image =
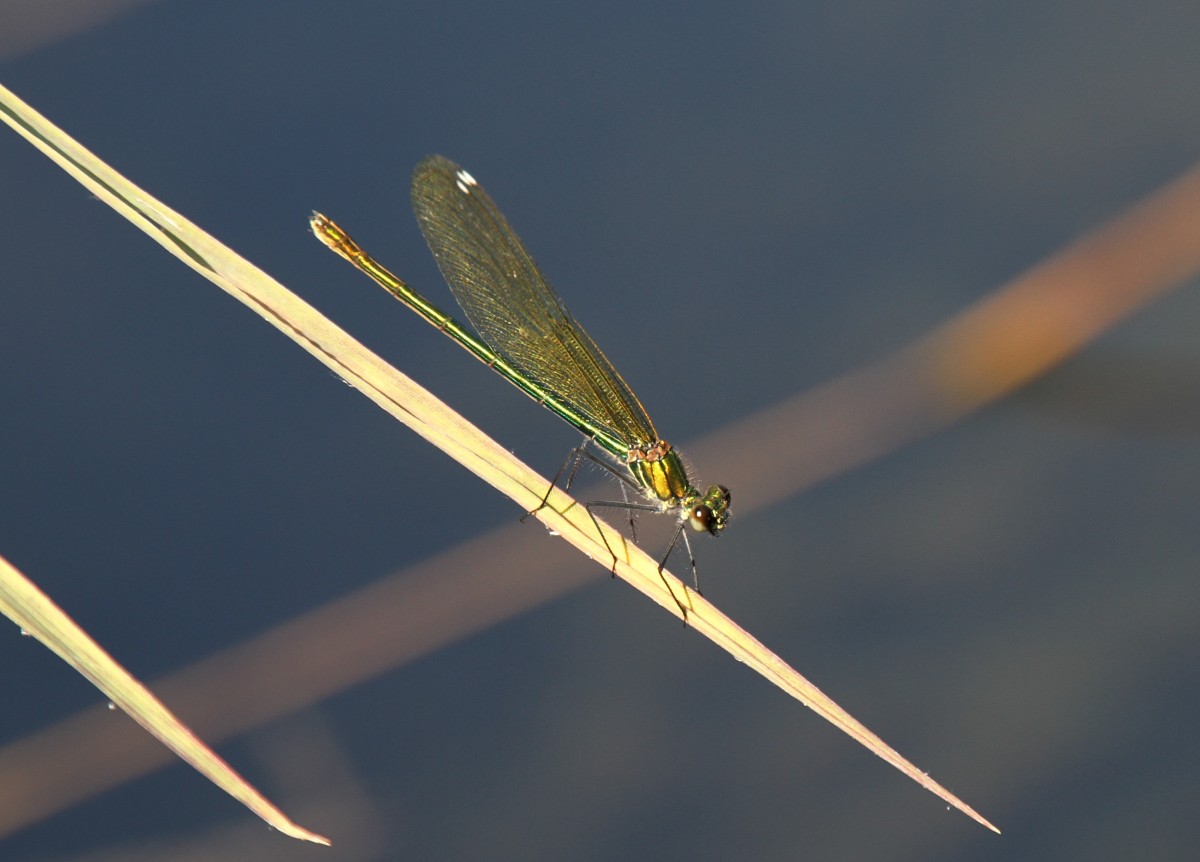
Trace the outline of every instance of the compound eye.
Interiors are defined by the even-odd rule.
[[[695,532],[712,532],[714,523],[714,514],[711,508],[705,504],[697,504],[692,507],[689,513],[688,520],[689,525]]]

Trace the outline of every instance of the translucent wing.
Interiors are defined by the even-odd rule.
[[[412,200],[418,223],[444,277],[467,318],[483,340],[521,372],[558,396],[566,405],[630,445],[652,443],[659,438],[642,405],[592,339],[573,318],[490,197],[474,179],[453,162],[440,156],[429,156],[416,165],[412,183]]]

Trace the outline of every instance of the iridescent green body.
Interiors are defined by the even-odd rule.
[[[487,193],[466,171],[442,156],[429,156],[418,164],[413,176],[412,199],[419,226],[451,290],[480,337],[443,312],[368,255],[335,223],[315,212],[310,223],[317,238],[522,391],[564,419],[628,469],[628,478],[660,511],[673,510],[694,530],[719,535],[726,525],[730,509],[730,492],[718,484],[701,493],[690,481],[680,458],[668,443],[660,438],[641,404],[593,340],[572,317]],[[629,503],[628,508],[652,508]]]

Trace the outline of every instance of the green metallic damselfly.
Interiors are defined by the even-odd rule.
[[[725,529],[730,513],[731,492],[722,485],[712,485],[702,494],[690,481],[678,453],[659,436],[642,405],[592,339],[573,318],[488,194],[471,175],[443,156],[423,158],[414,171],[411,194],[417,221],[448,285],[479,337],[437,308],[367,254],[336,224],[315,211],[309,223],[318,239],[523,392],[586,435],[584,445],[572,451],[537,509],[546,505],[553,485],[570,465],[566,486],[568,490],[582,460],[594,461],[643,495],[647,503],[596,501],[585,504],[590,515],[599,507],[675,513],[680,523],[658,567],[660,575],[672,550],[682,538],[688,551],[697,592],[700,588],[695,561],[685,527],[717,536]],[[586,451],[588,440],[613,459],[615,465]],[[609,546],[615,572],[617,556]],[[686,621],[686,607],[676,599]]]

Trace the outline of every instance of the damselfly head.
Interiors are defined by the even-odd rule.
[[[730,512],[731,492],[725,486],[712,485],[705,494],[690,505],[686,519],[691,529],[697,532],[705,532],[718,537],[726,527]]]

